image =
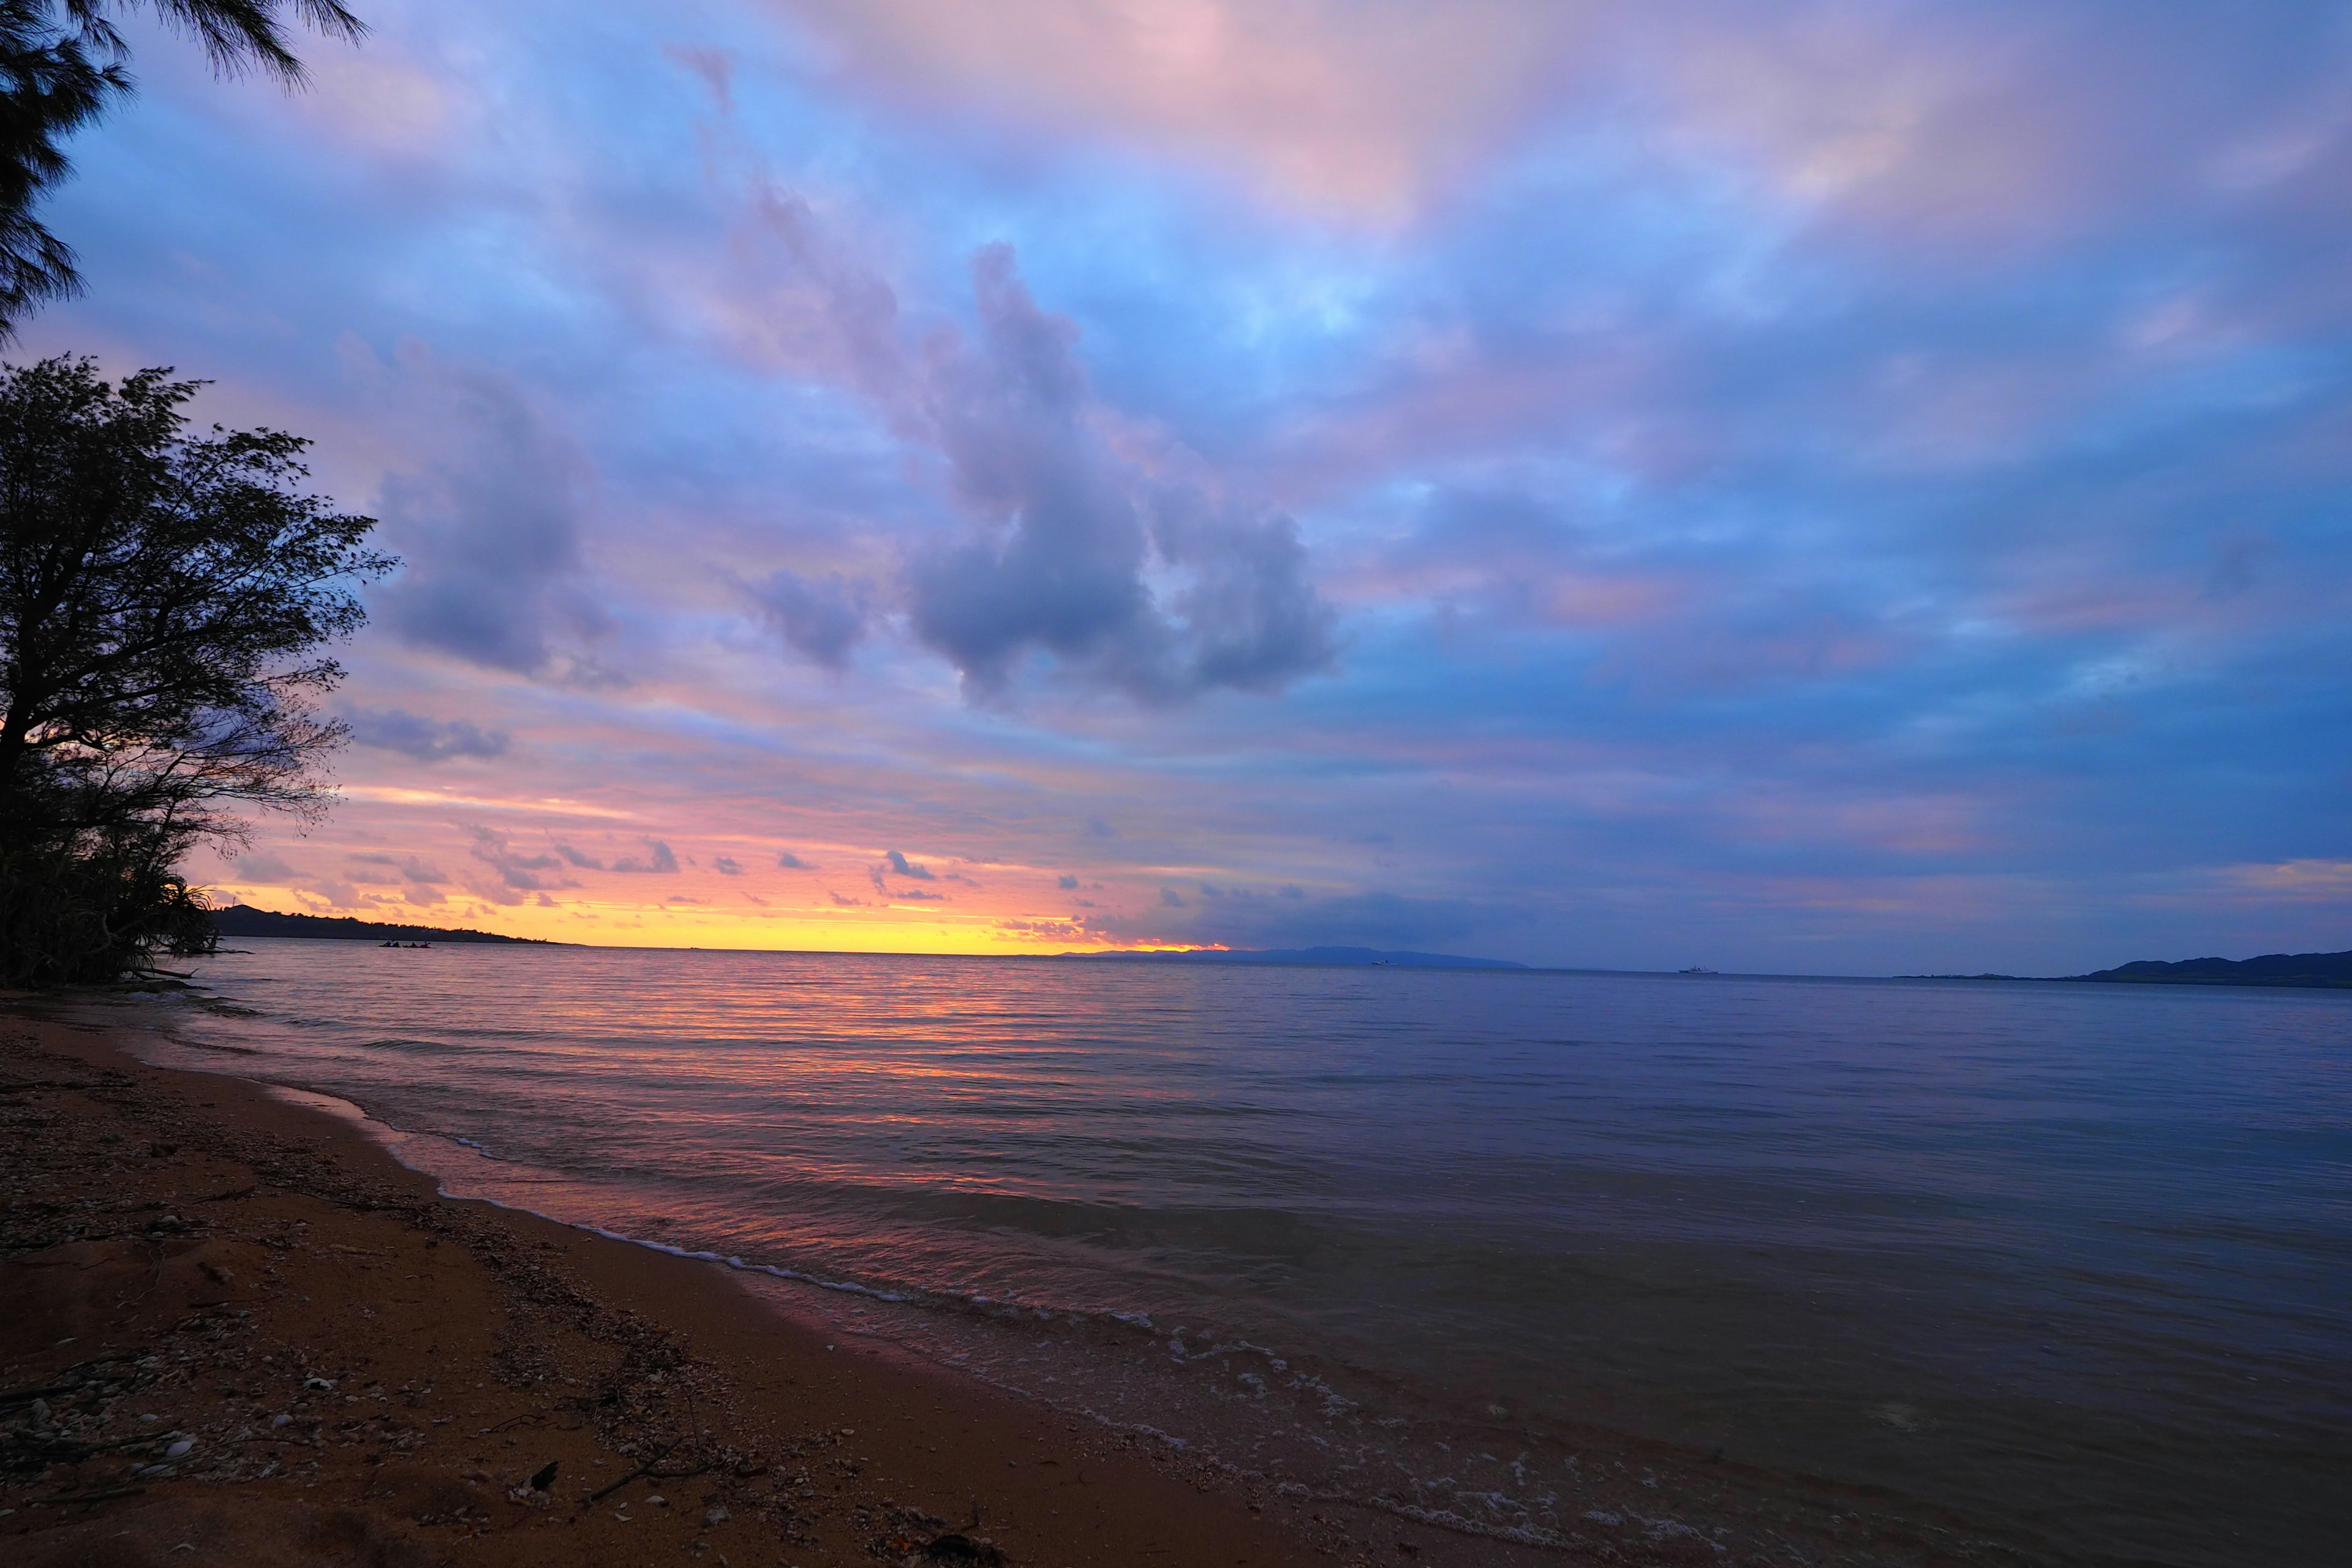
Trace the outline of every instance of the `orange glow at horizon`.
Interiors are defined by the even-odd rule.
[[[756,915],[672,906],[572,902],[551,910],[533,905],[459,910],[406,907],[319,907],[287,889],[212,891],[216,905],[237,902],[276,912],[351,918],[379,923],[486,931],[500,935],[591,946],[747,951],[868,952],[948,955],[1036,955],[1075,950],[1096,952],[1229,952],[1224,944],[1122,940],[1073,927],[1061,931],[1007,928],[1009,924],[1045,925],[1053,917],[1021,922],[982,913],[951,918],[924,910],[918,920],[889,917],[914,911],[881,905],[869,911],[782,909]]]

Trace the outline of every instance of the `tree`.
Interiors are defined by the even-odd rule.
[[[35,216],[34,207],[71,172],[60,144],[66,137],[93,121],[134,85],[124,68],[130,52],[113,17],[129,5],[141,4],[198,40],[221,73],[257,67],[293,87],[304,79],[303,67],[288,41],[283,16],[288,13],[328,36],[356,41],[365,28],[338,0],[0,0],[0,338],[5,338],[37,304],[78,293],[80,284],[73,252]]]
[[[0,983],[25,985],[110,980],[157,951],[204,951],[211,931],[176,864],[201,839],[243,839],[247,807],[315,817],[327,800],[319,769],[345,733],[314,707],[344,673],[322,650],[365,621],[352,587],[397,565],[364,545],[374,522],[304,491],[306,440],[268,429],[188,435],[183,407],[202,384],[152,368],[110,385],[88,360],[62,357],[0,370]]]

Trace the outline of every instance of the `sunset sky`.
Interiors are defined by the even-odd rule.
[[[80,172],[47,214],[82,256],[89,293],[30,322],[14,357],[69,350],[213,378],[202,416],[313,437],[319,488],[372,516],[404,562],[347,654],[341,805],[309,834],[266,822],[243,858],[194,869],[252,903],[607,943],[1053,952],[1104,943],[1371,944],[1576,965],[1808,972],[2072,971],[2130,959],[2352,948],[2352,5],[2324,4],[1193,0],[352,0],[375,30],[357,49],[308,37],[310,90],[214,79],[185,41],[135,33],[140,98],[72,146]]]

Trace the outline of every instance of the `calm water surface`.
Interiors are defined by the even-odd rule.
[[[1257,1467],[1538,1539],[1569,1530],[1543,1467],[1593,1425],[1898,1493],[2027,1544],[2036,1557],[2198,1564],[2346,1563],[2352,1545],[2352,996],[2262,992],[1397,970],[1221,969],[977,960],[258,942],[201,966],[219,1005],[167,1005],[156,1054],[342,1096],[408,1134],[401,1152],[461,1191],[871,1293],[841,1298],[901,1340],[1041,1394],[1213,1446]]]

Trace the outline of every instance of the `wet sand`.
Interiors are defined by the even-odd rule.
[[[0,997],[0,1561],[33,1568],[136,1568],[147,1564],[713,1563],[1235,1564],[1848,1563],[2018,1561],[2006,1553],[1941,1550],[1856,1508],[1853,1492],[1711,1464],[1676,1475],[1657,1449],[1613,1465],[1629,1488],[1738,1526],[1704,1534],[1596,1512],[1614,1538],[1566,1552],[1461,1534],[1344,1502],[1284,1494],[1165,1445],[1064,1415],[762,1300],[724,1270],[480,1203],[448,1200],[347,1121],[236,1079],[150,1068],[116,1045],[101,1010]]]

